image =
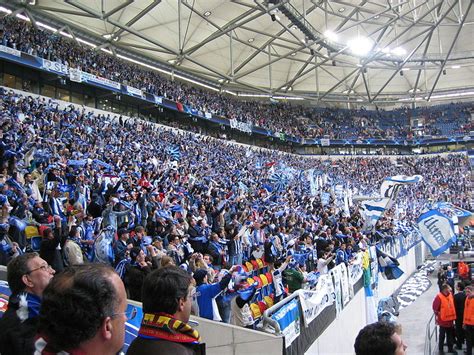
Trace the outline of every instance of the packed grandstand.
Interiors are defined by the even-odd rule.
[[[306,156],[258,147],[196,133],[188,124],[172,123],[170,127],[133,117],[101,112],[94,109],[8,88],[0,87],[0,202],[2,210],[0,225],[0,265],[6,265],[21,254],[35,251],[57,272],[78,264],[101,263],[112,266],[123,280],[129,300],[143,301],[142,288],[145,278],[155,270],[175,265],[192,275],[198,292],[193,305],[193,315],[262,331],[264,312],[300,289],[315,290],[319,279],[341,264],[353,271],[371,246],[377,245],[379,254],[404,237],[403,248],[409,248],[421,240],[417,222],[420,215],[439,201],[466,211],[473,211],[471,175],[472,164],[466,152],[432,155],[359,156],[336,159],[326,156]],[[382,109],[317,107],[239,99],[165,78],[156,72],[82,45],[71,39],[10,16],[0,19],[0,38],[3,46],[136,88],[198,110],[300,138],[353,139],[469,136],[473,129],[473,103],[452,103],[421,107],[403,107],[391,110]],[[400,177],[402,186],[371,227],[361,201],[380,198],[380,184],[389,177]],[[216,294],[204,301],[203,284],[216,285]],[[249,310],[247,314],[235,313],[230,300],[237,297],[238,308]],[[422,130],[413,124],[414,119],[423,121]]]

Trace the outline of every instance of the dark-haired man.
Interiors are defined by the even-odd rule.
[[[34,341],[43,292],[53,277],[55,272],[37,253],[26,253],[15,258],[8,264],[7,271],[7,278],[10,289],[12,293],[10,297],[7,310],[4,315],[0,320],[0,352],[2,355],[15,354],[31,354],[34,350]]]
[[[179,267],[170,266],[153,271],[146,277],[143,287],[143,319],[137,337],[129,347],[127,354],[132,355],[150,354],[159,355],[163,354],[190,355],[203,353],[204,345],[200,343],[200,335],[188,324],[191,312],[193,287],[191,277]]]
[[[39,318],[38,336],[35,345],[37,354],[91,354],[114,355],[120,351],[124,342],[126,314],[125,310],[127,306],[125,289],[122,281],[112,268],[102,264],[85,264],[71,267],[56,276],[43,293],[43,300]]]
[[[376,354],[393,355],[401,355],[405,354],[406,346],[398,333],[398,328],[395,324],[387,322],[375,322],[377,323],[370,324],[364,327],[359,333],[356,338],[354,345],[355,355],[372,355]]]

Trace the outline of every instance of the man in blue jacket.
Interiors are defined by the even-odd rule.
[[[196,281],[196,301],[200,317],[206,318],[212,320],[220,321],[222,320],[219,314],[215,299],[228,285],[231,280],[233,271],[235,271],[236,266],[233,266],[225,276],[217,283],[209,283],[207,270],[201,269],[196,270],[193,276]]]

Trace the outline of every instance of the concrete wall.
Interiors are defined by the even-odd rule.
[[[405,272],[399,279],[395,280],[386,280],[379,273],[378,299],[383,298],[391,296],[417,269],[415,254],[415,248],[421,248],[423,255],[423,261],[426,257],[426,249],[423,242],[421,242],[415,247],[411,248],[406,256],[397,260],[401,263],[399,267]]]
[[[341,355],[350,354],[354,354],[353,345],[356,337],[360,329],[364,327],[367,323],[365,294],[362,288],[341,312],[338,317],[316,341],[312,345],[304,355],[315,355],[336,354]],[[405,273],[397,280],[386,280],[379,273],[379,280],[378,299],[391,296],[416,270],[415,248],[419,247],[422,251],[424,261],[428,252],[422,243],[410,249],[406,256],[399,259],[400,267]]]
[[[348,304],[344,310],[340,313],[338,317],[312,345],[304,355],[335,354],[341,355],[346,354],[353,354],[353,342],[359,331],[366,324],[365,305],[365,296],[364,291],[362,288]]]
[[[195,321],[199,322],[199,326],[194,326],[199,332],[203,340],[206,344],[206,355],[235,355],[239,354],[252,355],[278,355],[282,354],[283,344],[283,338],[280,336],[275,336],[267,333],[256,331],[221,323],[211,321],[197,317],[190,317]]]

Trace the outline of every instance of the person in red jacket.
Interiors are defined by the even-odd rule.
[[[448,351],[453,354],[454,332],[454,321],[456,318],[456,311],[451,287],[447,284],[443,284],[441,287],[441,291],[434,299],[432,307],[436,317],[436,322],[439,326],[439,354],[444,354],[444,345],[445,337],[447,336]]]
[[[466,294],[466,298],[464,312],[463,322],[464,332],[466,340],[466,355],[472,355],[472,348],[474,341],[474,285],[470,285],[465,288]]]

